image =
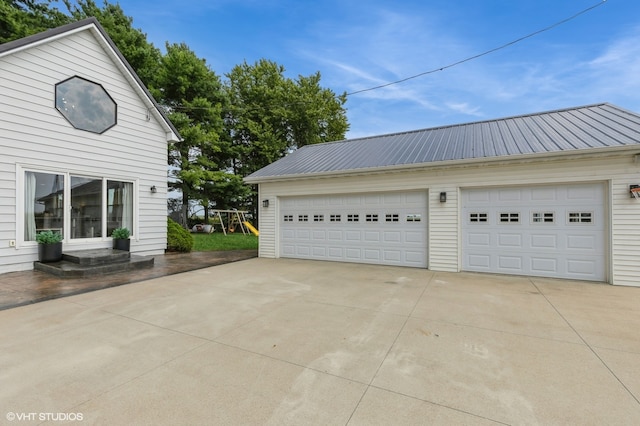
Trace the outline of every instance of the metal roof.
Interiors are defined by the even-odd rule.
[[[637,146],[640,150],[640,115],[607,103],[592,105],[533,114],[377,136],[305,146],[246,177],[245,181],[249,183],[320,175],[388,170],[396,168],[420,167],[471,162],[524,158],[528,156],[578,153],[599,148],[609,150],[621,147]]]
[[[177,129],[157,103],[145,85],[109,36],[106,31],[95,17],[90,17],[81,20],[6,43],[0,45],[0,58],[6,55],[50,41],[79,31],[90,30],[105,42],[109,49],[108,53],[115,55],[115,59],[120,62],[132,80],[131,82],[137,86],[160,116],[164,124],[172,134],[172,138],[178,141],[182,139]]]

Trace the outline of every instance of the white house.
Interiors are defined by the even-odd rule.
[[[300,149],[245,178],[245,182],[260,185],[260,257],[281,257],[410,266],[440,271],[470,271],[587,280],[640,287],[640,202],[630,190],[640,184],[640,115],[607,103],[522,116],[307,146]]]
[[[62,232],[64,251],[111,247],[111,230],[117,227],[128,227],[132,232],[131,251],[138,254],[162,254],[166,245],[167,142],[179,140],[178,133],[96,19],[90,18],[0,46],[0,273],[30,269],[37,258],[36,232],[49,229]]]

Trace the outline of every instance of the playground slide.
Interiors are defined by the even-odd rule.
[[[243,223],[254,235],[259,236],[259,231],[247,221],[243,222]]]

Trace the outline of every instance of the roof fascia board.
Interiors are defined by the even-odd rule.
[[[621,156],[633,152],[640,154],[640,145],[628,145],[619,147],[606,147],[575,151],[561,151],[554,153],[525,154],[516,156],[507,156],[458,160],[453,160],[430,163],[410,164],[348,170],[302,174],[265,177],[243,178],[244,182],[248,184],[256,184],[319,178],[327,178],[341,176],[351,176],[390,173],[416,170],[452,168],[463,168],[467,167],[500,164],[504,165],[530,163],[536,161],[557,161],[571,159],[578,159],[594,157],[608,157]]]

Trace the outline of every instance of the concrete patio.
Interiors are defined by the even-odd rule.
[[[562,280],[460,273],[442,273],[419,269],[279,259],[251,259],[56,299],[0,311],[0,424],[66,424],[85,424],[212,425],[267,424],[278,425],[525,424],[636,425],[640,416],[640,289]]]

